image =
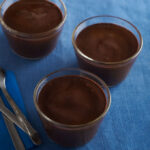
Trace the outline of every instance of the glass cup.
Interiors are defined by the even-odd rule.
[[[110,107],[111,101],[111,96],[108,88],[104,81],[95,75],[86,71],[81,70],[79,69],[75,69],[67,68],[52,73],[43,78],[37,85],[34,92],[34,102],[36,109],[38,112],[49,137],[58,144],[59,144],[66,147],[73,147],[80,146],[86,143],[93,138],[94,134],[95,135],[100,123],[108,111]],[[106,102],[106,107],[103,113],[94,120],[91,121],[84,124],[74,125],[64,124],[51,119],[43,113],[38,105],[38,96],[43,86],[48,82],[55,78],[63,76],[67,76],[65,75],[78,75],[82,77],[86,77],[93,80],[94,81],[102,88],[104,93],[105,93],[107,104]]]
[[[59,24],[54,28],[46,32],[38,33],[31,34],[25,33],[20,32],[13,29],[6,24],[3,19],[3,16],[8,7],[14,3],[18,1],[14,0],[4,0],[0,7],[0,19],[2,27],[3,30],[7,37],[10,44],[10,45],[16,54],[25,58],[32,59],[38,59],[43,57],[49,54],[55,47],[59,36],[61,32],[67,16],[66,7],[62,0],[48,0],[51,2],[57,5],[61,11],[63,15],[63,18],[60,24]],[[26,0],[26,2],[31,2],[28,0]]]
[[[77,57],[79,65],[81,68],[89,71],[96,74],[102,78],[106,83],[107,85],[112,86],[117,84],[124,80],[131,68],[137,57],[141,51],[143,43],[142,37],[139,31],[134,25],[127,21],[121,18],[117,17],[104,15],[105,16],[95,16],[87,19],[83,21],[78,25],[77,26],[73,32],[72,37],[72,42],[74,47],[75,53]],[[137,39],[138,41],[138,49],[136,53],[132,56],[128,58],[118,62],[108,62],[98,61],[91,58],[86,55],[77,47],[76,43],[76,39],[80,32],[87,27],[94,24],[98,24],[96,23],[110,23],[118,25],[127,29],[133,33]]]

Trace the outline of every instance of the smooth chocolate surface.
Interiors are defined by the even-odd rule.
[[[43,57],[49,54],[55,47],[57,43],[58,38],[62,30],[63,26],[63,24],[60,25],[62,26],[57,26],[63,21],[64,17],[63,14],[56,4],[52,3],[47,0],[22,0],[15,2],[7,8],[7,9],[4,14],[3,19],[6,24],[11,28],[16,30],[18,34],[16,36],[16,32],[9,32],[3,25],[3,30],[5,33],[7,37],[11,47],[13,48],[15,53],[25,58],[34,59],[38,59]],[[48,31],[52,31],[53,28],[57,29],[52,32],[48,32]],[[22,34],[25,33],[27,34]]]
[[[14,29],[21,32],[33,34],[31,33],[38,33],[45,32],[53,28],[54,28],[62,21],[63,17],[63,16],[60,9],[53,3],[50,2],[46,0],[20,0],[11,5],[6,11],[3,18],[6,24],[13,29]]]
[[[133,33],[132,33],[127,29],[118,25],[110,23],[100,23],[98,24],[94,24],[92,25],[87,27],[81,31],[77,37],[76,42],[77,46],[84,54],[93,59],[98,61],[109,62],[118,62],[126,59],[134,55],[138,50],[138,42],[136,38]]]
[[[42,89],[39,95],[38,100],[38,104],[42,112],[51,119],[60,123],[75,125],[77,125],[87,123],[95,119],[103,113],[105,109],[106,105],[106,98],[103,91],[99,85],[94,81],[85,77],[83,77],[76,75],[68,75],[66,76],[60,77],[53,79],[46,84]]]

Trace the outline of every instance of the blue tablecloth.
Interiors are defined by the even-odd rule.
[[[65,149],[51,142],[46,135],[36,111],[33,102],[33,91],[38,81],[47,74],[57,69],[64,67],[78,67],[71,40],[72,32],[75,26],[84,19],[91,16],[106,14],[122,17],[130,21],[137,26],[139,30],[140,30],[144,40],[144,44],[143,49],[127,78],[122,83],[115,87],[111,88],[112,100],[112,104],[110,110],[102,123],[96,136],[91,142],[84,146],[76,149],[77,150],[150,150],[150,76],[150,27],[150,10],[149,12],[150,1],[146,0],[108,0],[65,0],[68,11],[68,16],[62,33],[55,50],[47,57],[38,61],[31,61],[25,60],[13,54],[3,33],[0,30],[0,66],[4,68],[15,72],[28,114],[29,114],[29,118],[33,125],[37,128],[41,135],[43,140],[43,144],[34,150],[45,150],[49,149],[54,150],[63,150]]]

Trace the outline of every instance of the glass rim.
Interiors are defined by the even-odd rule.
[[[143,46],[143,40],[142,36],[140,32],[135,25],[134,25],[130,22],[122,18],[114,16],[108,15],[98,15],[100,16],[96,16],[90,17],[84,20],[77,25],[74,30],[72,34],[72,43],[76,52],[80,55],[79,56],[83,57],[84,59],[90,62],[100,65],[100,64],[105,65],[116,65],[123,64],[137,57],[141,51]],[[79,26],[86,22],[90,20],[94,19],[96,18],[114,18],[125,22],[133,27],[136,31],[139,36],[140,40],[141,41],[137,43],[140,43],[138,44],[138,48],[137,52],[133,55],[123,60],[114,62],[109,62],[96,60],[86,55],[77,47],[75,38],[75,34]]]
[[[33,37],[39,38],[37,37],[47,36],[47,35],[56,31],[61,27],[62,27],[65,22],[67,15],[67,9],[63,1],[61,0],[57,0],[59,1],[60,1],[60,2],[64,9],[64,13],[62,21],[55,27],[47,31],[40,33],[36,33],[30,34],[32,33],[26,33],[18,31],[8,26],[3,19],[2,14],[1,16],[1,11],[4,4],[7,0],[3,0],[3,1],[0,6],[0,22],[4,28],[5,28],[10,32],[21,37],[30,38],[35,38]]]
[[[87,71],[81,69],[75,68],[62,68],[64,69],[57,70],[47,75],[38,82],[34,90],[33,98],[34,102],[34,104],[38,113],[45,119],[49,122],[50,122],[63,128],[74,129],[82,128],[83,126],[83,128],[91,125],[98,121],[105,116],[109,109],[111,104],[111,96],[110,91],[108,87],[104,81],[96,75]],[[106,104],[106,108],[105,108],[104,112],[94,119],[93,120],[86,123],[75,125],[66,124],[58,122],[52,119],[45,115],[39,107],[37,101],[37,92],[41,84],[44,81],[50,76],[56,73],[62,72],[64,71],[77,71],[82,72],[91,76],[92,76],[98,80],[104,87],[105,88],[108,95],[108,100]]]

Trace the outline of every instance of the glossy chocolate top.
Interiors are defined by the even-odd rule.
[[[51,80],[43,87],[39,95],[38,100],[38,104],[43,113],[51,119],[58,122],[66,124],[75,125],[77,125],[87,123],[95,119],[103,113],[105,109],[106,105],[106,98],[104,93],[100,86],[94,81],[85,77],[83,77],[76,75],[69,75],[67,76],[59,77]]]
[[[81,31],[77,37],[76,42],[77,46],[84,54],[93,59],[98,61],[111,62],[116,62],[124,60],[134,55],[138,50],[138,42],[134,34],[127,29],[118,25],[109,23],[98,23],[100,24],[95,24],[87,27]]]
[[[6,24],[13,29],[25,33],[30,33],[30,34],[34,33],[38,33],[45,32],[56,27],[59,23],[60,24],[63,18],[63,16],[61,10],[54,4],[46,0],[21,0],[16,2],[9,7],[8,8],[4,14],[3,18]]]

